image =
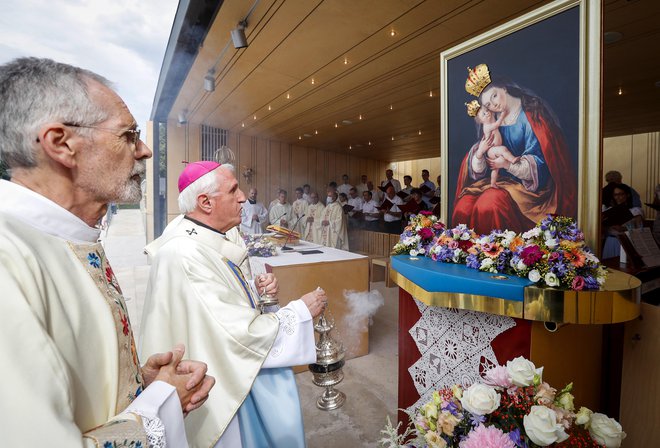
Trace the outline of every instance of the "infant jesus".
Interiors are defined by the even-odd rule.
[[[492,138],[492,142],[490,146],[484,150],[478,150],[475,155],[479,158],[483,157],[485,151],[488,159],[493,160],[500,157],[511,163],[517,162],[520,158],[513,155],[506,147],[502,145],[502,137],[498,129],[505,117],[505,113],[500,114],[499,118],[496,120],[492,112],[484,107],[480,107],[475,117],[477,123],[482,125],[483,133],[483,140],[487,141]],[[490,187],[495,188],[499,188],[496,184],[498,177],[499,168],[491,170]]]

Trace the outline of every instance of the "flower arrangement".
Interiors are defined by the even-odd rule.
[[[463,223],[449,230],[436,221],[433,225],[442,230],[432,238],[433,244],[429,247],[428,240],[424,240],[418,233],[423,230],[417,220],[406,228],[393,252],[397,254],[405,253],[426,255],[439,262],[459,263],[471,268],[487,272],[509,274],[527,278],[532,282],[553,287],[569,288],[574,290],[591,289],[598,289],[606,279],[607,271],[586,245],[583,235],[572,218],[549,215],[533,228],[521,234],[510,231],[493,230],[489,234],[478,236]]]
[[[595,447],[618,448],[626,435],[619,423],[603,414],[595,413],[583,406],[576,414],[571,383],[558,392],[542,379],[543,368],[538,368],[530,361],[520,356],[503,366],[497,366],[485,372],[481,382],[475,383],[466,388],[457,385],[434,392],[430,401],[422,406],[416,413],[409,414],[411,424],[402,434],[398,434],[399,425],[395,429],[390,422],[382,432],[381,446],[390,448],[406,446],[437,448],[453,447],[464,448],[511,448],[522,447],[531,448],[548,446],[567,447]]]
[[[262,235],[244,234],[243,238],[247,248],[249,256],[264,257],[268,257],[276,255],[276,247],[273,243],[269,241]]]
[[[428,255],[430,248],[434,246],[439,235],[441,234],[445,227],[431,212],[423,211],[416,215],[412,215],[408,224],[401,235],[399,241],[394,247],[392,251],[394,255],[403,254],[414,256],[420,255],[424,256]]]

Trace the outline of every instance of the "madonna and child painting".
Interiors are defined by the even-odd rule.
[[[579,80],[577,21],[575,15],[569,11],[518,32],[450,61],[448,75],[448,146],[447,150],[449,197],[448,211],[451,225],[466,224],[479,233],[487,233],[494,229],[523,231],[532,227],[549,214],[577,217],[578,126]],[[545,38],[563,30],[569,32],[561,42]],[[572,48],[561,58],[556,45]],[[472,62],[474,68],[468,68],[466,80],[465,67]]]

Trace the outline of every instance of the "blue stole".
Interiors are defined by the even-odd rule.
[[[256,377],[251,389],[237,412],[240,425],[241,443],[244,448],[305,448],[305,439],[300,401],[293,371],[288,367],[261,369]],[[227,259],[227,263],[243,287],[250,301],[250,305],[255,309],[255,301],[252,296],[251,289],[245,280],[239,268]]]

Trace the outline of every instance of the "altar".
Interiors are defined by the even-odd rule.
[[[319,287],[324,289],[328,297],[328,309],[335,321],[336,326],[332,336],[341,340],[346,350],[346,360],[368,354],[368,317],[357,317],[354,309],[344,295],[345,291],[365,292],[369,290],[369,272],[368,257],[341,250],[310,243],[302,240],[288,251],[277,250],[277,255],[272,257],[250,257],[250,263],[253,275],[267,272],[275,274],[279,282],[278,300],[282,306]],[[301,371],[300,367],[295,371]]]
[[[527,357],[538,366],[545,366],[544,379],[552,384],[563,385],[573,382],[576,402],[591,409],[601,409],[609,393],[605,345],[606,337],[605,325],[632,320],[640,314],[641,281],[620,271],[610,270],[607,281],[599,291],[578,291],[539,287],[525,278],[482,272],[458,264],[436,262],[428,258],[398,255],[391,258],[391,277],[399,286],[399,409],[413,409],[427,401],[434,390],[454,384],[470,384],[476,381],[484,370],[519,356]],[[400,411],[398,420],[407,421],[407,415]]]

